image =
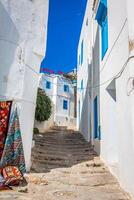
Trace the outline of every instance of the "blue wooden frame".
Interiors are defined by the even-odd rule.
[[[47,89],[51,89],[51,82],[50,81],[46,81],[46,87]]]
[[[69,92],[69,86],[68,85],[64,85],[64,92]]]
[[[63,100],[63,108],[64,110],[68,110],[68,101],[67,100]]]
[[[108,47],[108,23],[107,8],[107,0],[101,0],[100,2],[96,16],[96,18],[95,18],[100,26],[101,28],[101,53],[102,51],[101,56],[102,61],[107,51]]]
[[[98,97],[96,96],[94,100],[94,137],[95,139],[98,138]]]
[[[107,51],[108,47],[108,20],[107,16],[104,22],[101,27],[101,34],[102,48],[102,57],[101,57],[103,61],[103,59]]]

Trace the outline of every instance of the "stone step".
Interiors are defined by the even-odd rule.
[[[54,129],[49,132],[42,134],[38,134],[34,135],[35,145],[32,152],[32,168],[37,170],[37,166],[39,167],[38,171],[46,171],[50,169],[57,168],[70,167],[76,164],[90,160],[96,155],[90,143],[86,142],[82,135],[78,132],[72,132],[72,130],[66,130],[65,127],[60,128],[54,127]]]
[[[50,148],[46,149],[48,148],[35,148],[34,147],[33,152],[40,153],[45,154],[43,155],[48,154],[55,155],[55,154],[59,156],[62,155],[69,154],[70,156],[70,154],[75,156],[78,155],[78,156],[83,155],[83,156],[85,155],[94,154],[95,156],[95,152],[94,152],[90,149],[77,150],[77,149],[72,152],[73,151],[64,150],[59,148],[58,150],[58,148],[54,150],[53,150]]]
[[[60,136],[54,137],[47,137],[43,136],[41,137],[37,136],[33,138],[39,141],[43,141],[41,140],[45,141],[46,141],[46,140],[50,142],[49,140],[53,141],[51,142],[58,141],[73,142],[85,143],[89,143],[87,142],[82,138],[71,138],[73,139],[69,138],[66,138],[61,136],[60,138]]]
[[[68,138],[64,137],[63,134],[62,135],[52,136],[44,136],[40,135],[42,136],[38,135],[39,136],[35,135],[37,136],[34,135],[34,139],[39,140],[44,140],[45,142],[45,140],[49,141],[50,140],[54,141],[61,140],[62,142],[62,140],[67,142],[71,142],[72,140],[72,142],[79,141],[77,142],[89,143],[87,142],[86,142],[84,138],[83,137],[79,137],[79,138],[74,137],[70,138],[72,137]]]
[[[44,142],[53,143],[61,142],[61,144],[64,143],[70,143],[68,144],[72,143],[81,144],[86,144],[90,145],[90,143],[86,142],[84,141],[86,140],[78,139],[68,139],[60,137],[58,138],[46,138],[48,137],[44,138],[36,138],[38,137],[34,138],[35,140],[41,142],[39,141],[43,142],[42,141]]]
[[[62,167],[66,167],[70,166],[70,164],[71,162],[67,160],[61,161],[63,160],[44,160],[37,158],[39,157],[34,157],[36,158],[32,159],[32,163],[39,164],[43,164],[44,166],[47,165],[56,165]]]
[[[32,156],[43,160],[61,160],[63,161],[67,159],[80,160],[89,160],[91,156],[95,155],[91,153],[86,155],[73,155],[69,154],[67,155],[68,154],[64,155],[54,154],[56,155],[47,153],[46,154],[38,152],[39,153],[35,152],[32,152]]]
[[[65,130],[63,131],[67,130],[67,126],[54,126],[53,128],[52,126],[50,130],[56,130],[60,131],[61,130]]]
[[[42,148],[43,147],[45,149],[51,149],[55,151],[56,149],[65,151],[70,149],[71,150],[85,151],[86,149],[86,151],[91,150],[93,150],[88,146],[84,146],[80,145],[82,146],[76,145],[72,146],[68,145],[59,145],[61,144],[57,145],[43,144],[39,143],[35,143],[35,148]]]
[[[60,149],[58,149],[58,148],[54,150],[45,148],[46,149],[42,148],[37,148],[39,149],[34,148],[32,152],[35,153],[40,153],[46,155],[44,154],[57,155],[57,156],[68,155],[79,156],[83,155],[81,156],[93,154],[96,155],[95,152],[94,152],[89,149],[79,150],[81,151],[77,150],[72,151],[74,152],[68,150]]]
[[[62,161],[50,160],[43,160],[37,159],[39,160],[35,159],[37,160],[32,159],[32,163],[37,165],[42,164],[40,165],[44,165],[44,167],[48,165],[55,166],[55,165],[59,167],[70,167],[77,164],[82,162],[86,162],[87,160],[88,159],[82,160],[71,160],[73,161],[69,160]]]

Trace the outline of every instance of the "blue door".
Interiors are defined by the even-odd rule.
[[[94,137],[95,139],[98,138],[99,134],[98,133],[98,99],[96,95],[96,98],[94,100]]]

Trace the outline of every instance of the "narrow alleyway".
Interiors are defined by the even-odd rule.
[[[36,142],[36,146],[33,150],[33,154],[32,159],[33,157],[33,162],[32,169],[36,172],[48,172],[52,169],[59,168],[67,168],[72,167],[72,166],[82,162],[87,161],[95,156],[95,153],[89,143],[86,143],[81,134],[74,132],[56,128],[45,134],[43,135],[35,135],[34,138]]]
[[[74,132],[65,130],[54,129],[44,134],[38,134],[34,135],[35,142],[35,146],[32,153],[32,168],[31,173],[28,174],[26,178],[28,182],[27,186],[23,188],[17,188],[17,191],[5,192],[0,193],[0,200],[10,200],[15,199],[28,200],[32,200],[36,199],[41,200],[125,200],[129,199],[128,195],[120,188],[115,178],[111,175],[107,169],[93,150],[93,149],[83,138],[78,132]]]

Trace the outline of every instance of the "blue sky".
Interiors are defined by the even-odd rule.
[[[61,70],[59,71],[67,72],[76,67],[77,63],[77,50],[79,39],[81,28],[87,0],[50,0],[49,7],[48,31],[47,45],[46,56],[42,63],[42,67],[50,69],[56,71],[54,72]]]

